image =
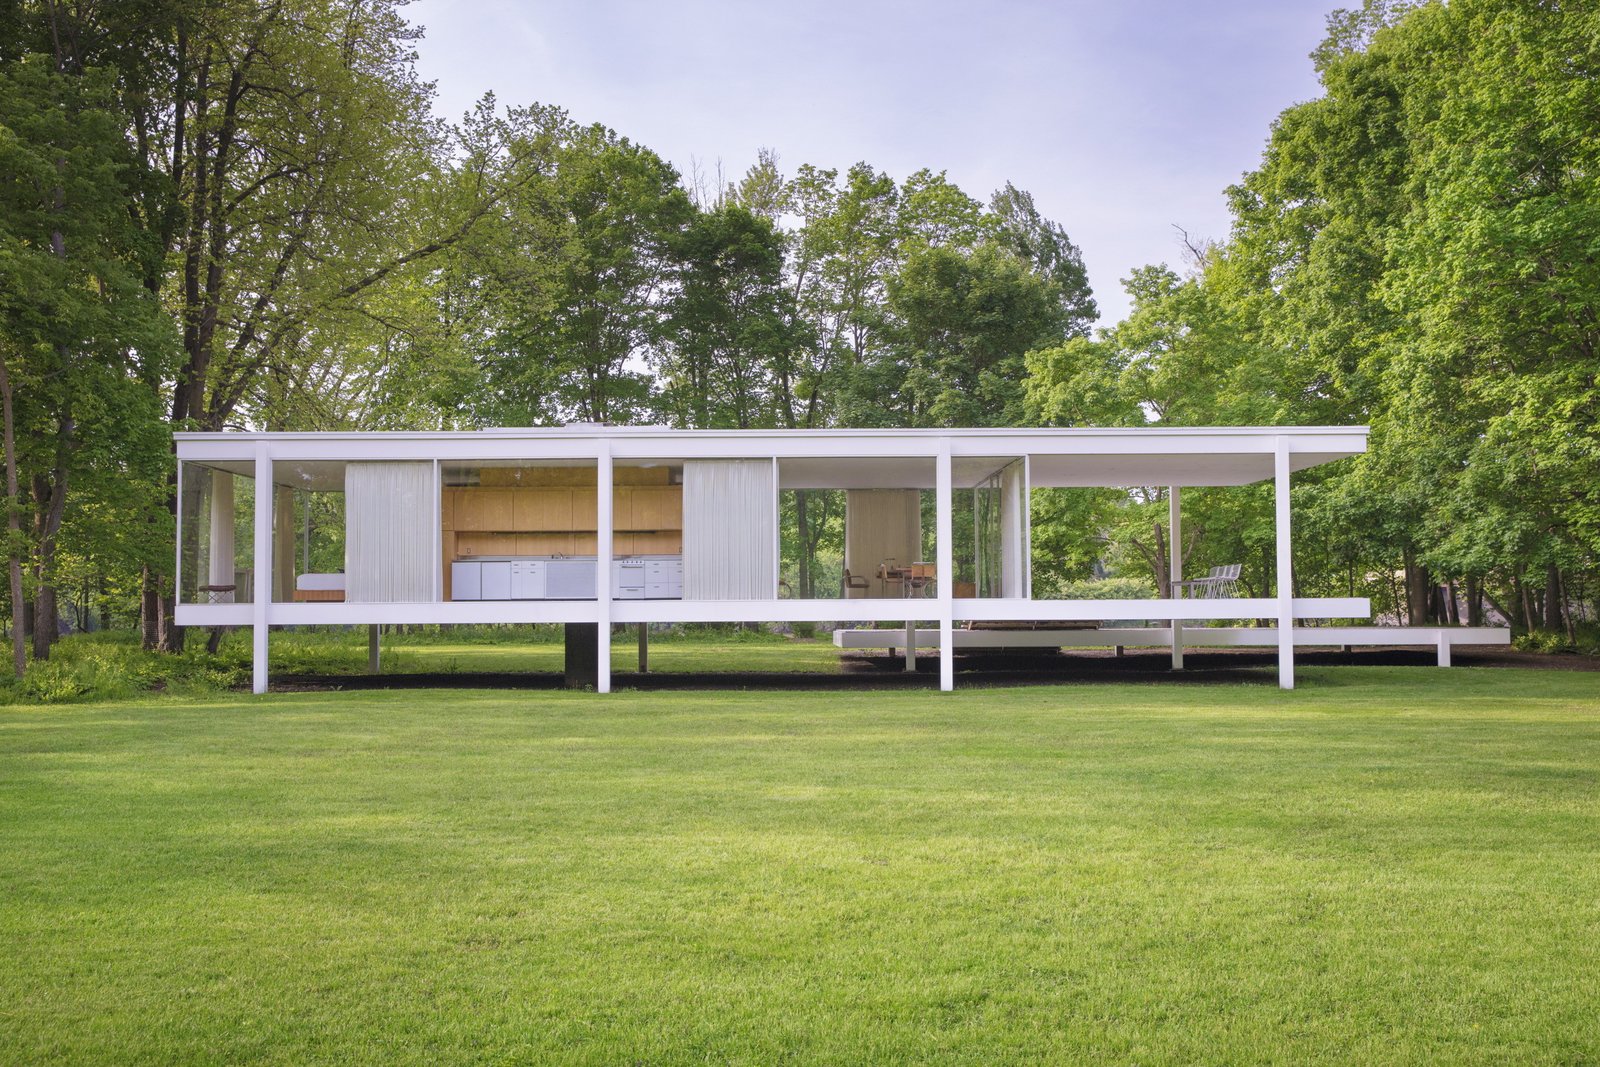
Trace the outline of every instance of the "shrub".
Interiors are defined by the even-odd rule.
[[[1148,581],[1136,578],[1115,577],[1102,579],[1063,582],[1058,585],[1053,597],[1059,599],[1079,599],[1102,600],[1125,599],[1154,599],[1155,591]]]

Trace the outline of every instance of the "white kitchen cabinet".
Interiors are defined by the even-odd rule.
[[[481,564],[482,570],[482,600],[511,600],[511,561],[486,561]]]
[[[512,560],[511,565],[511,598],[518,599],[546,599],[546,562],[542,560]]]
[[[455,601],[482,600],[482,563],[474,561],[457,561],[452,563],[451,580],[452,578],[451,597]]]

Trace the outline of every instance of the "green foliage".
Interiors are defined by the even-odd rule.
[[[1133,309],[1117,326],[1030,354],[1024,393],[1030,417],[1051,425],[1370,424],[1370,453],[1351,462],[1296,477],[1296,586],[1305,593],[1370,595],[1388,614],[1418,622],[1454,620],[1437,588],[1448,580],[1471,616],[1479,602],[1522,628],[1570,628],[1600,559],[1600,245],[1600,142],[1594,121],[1600,113],[1600,13],[1588,6],[1489,0],[1415,4],[1374,1],[1330,18],[1328,39],[1314,56],[1325,93],[1285,111],[1273,126],[1260,166],[1229,191],[1235,226],[1225,244],[1191,247],[1192,269],[1185,277],[1163,266],[1137,269],[1126,282]],[[1202,530],[1195,562],[1241,562],[1247,586],[1262,588],[1271,571],[1265,500],[1246,492],[1238,506],[1210,493],[1184,503],[1189,528]],[[1101,519],[1112,544],[1127,544],[1127,531]]]
[[[129,699],[155,689],[176,693],[196,693],[223,689],[246,683],[249,677],[248,649],[215,658],[195,649],[174,657],[141,650],[133,634],[106,632],[76,635],[57,644],[49,659],[31,661],[23,678],[0,685],[0,703],[29,703],[52,704]]]
[[[677,242],[678,282],[668,313],[668,339],[658,358],[660,404],[678,426],[755,428],[773,426],[779,413],[772,401],[804,339],[789,290],[783,280],[783,238],[771,221],[730,203],[698,214]]]
[[[899,180],[869,164],[784,170],[769,149],[735,183],[691,192],[661,156],[602,125],[579,126],[554,105],[501,106],[489,96],[454,125],[435,120],[400,3],[42,5],[29,0],[0,18],[0,348],[14,388],[22,525],[11,546],[28,569],[26,598],[63,588],[120,621],[167,578],[171,427],[462,427],[586,420],[719,427],[1024,425],[1371,424],[1369,455],[1295,479],[1296,589],[1369,595],[1396,618],[1451,619],[1439,585],[1524,629],[1575,632],[1600,581],[1600,266],[1599,13],[1585,5],[1377,0],[1334,14],[1313,58],[1324,92],[1278,116],[1258,166],[1227,191],[1235,225],[1223,243],[1189,242],[1185,270],[1154,264],[1129,273],[1130,314],[1098,332],[1081,252],[1025,191],[1007,182],[984,203],[929,167]],[[1109,571],[1164,582],[1162,487],[1035,498],[1035,574],[1046,587]],[[1272,574],[1269,495],[1244,487],[1185,497],[1187,569],[1238,562],[1248,591],[1267,590]],[[786,580],[809,595],[835,581],[837,508],[821,495],[784,505],[796,532],[783,549]],[[337,560],[336,515],[317,515],[313,557]]]
[[[904,387],[883,399],[887,411],[901,410],[909,424],[953,426],[1016,425],[1023,419],[1024,356],[1029,350],[1059,340],[1065,328],[1049,286],[1018,256],[987,242],[970,253],[939,244],[913,252],[889,284],[887,309],[894,321],[890,333],[894,365],[903,369]]]
[[[1155,591],[1149,580],[1133,577],[1110,577],[1108,578],[1062,582],[1049,592],[1050,597],[1060,599],[1114,600],[1127,599],[1149,599],[1154,597]],[[1045,595],[1036,589],[1036,596]]]

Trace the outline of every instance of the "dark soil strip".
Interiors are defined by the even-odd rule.
[[[1139,650],[1118,657],[1108,650],[984,652],[957,656],[958,687],[1049,685],[1111,681],[1175,684],[1273,684],[1276,655],[1272,650],[1188,650],[1183,671],[1170,670],[1170,652]],[[655,691],[692,690],[794,690],[929,689],[938,685],[938,657],[924,654],[915,673],[905,672],[903,658],[881,654],[844,655],[839,673],[783,672],[653,673],[613,672],[615,688]],[[562,675],[554,672],[497,672],[451,673],[430,672],[375,675],[279,675],[272,678],[272,688],[279,691],[465,688],[548,690],[563,689]],[[1513,667],[1555,670],[1600,671],[1600,657],[1519,652],[1507,649],[1457,648],[1453,656],[1456,667]],[[1347,652],[1302,650],[1295,653],[1298,665],[1432,666],[1437,662],[1434,651],[1402,648],[1377,648]]]

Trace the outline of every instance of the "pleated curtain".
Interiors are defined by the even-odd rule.
[[[685,460],[683,480],[684,599],[720,600],[769,599],[776,597],[776,491],[773,462],[769,459],[751,460]]]
[[[430,462],[351,462],[345,470],[346,544],[346,601],[366,603],[426,602],[433,600],[434,530],[435,521],[433,467]]]
[[[1000,472],[1000,519],[1001,535],[1000,596],[1010,598],[1028,598],[1031,594],[1030,514],[1024,462],[1016,459]]]

